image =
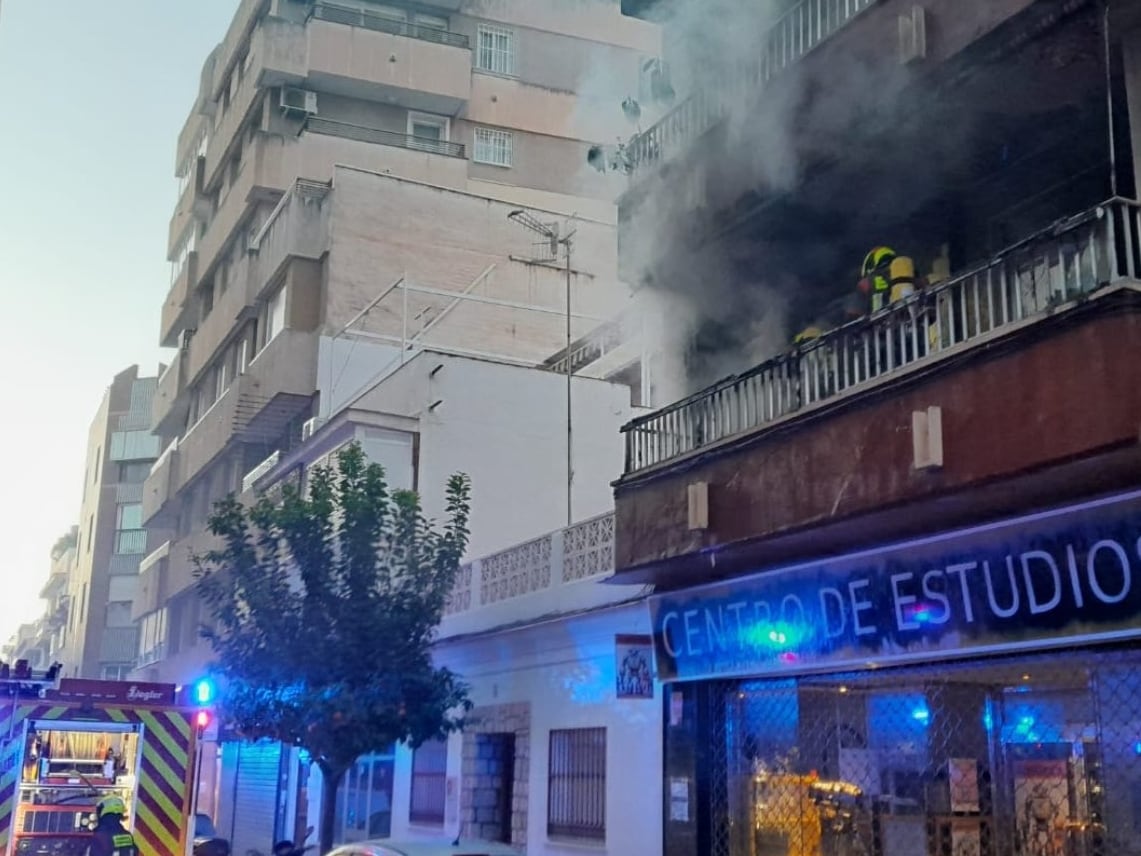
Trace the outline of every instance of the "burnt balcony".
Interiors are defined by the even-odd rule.
[[[987,262],[800,347],[624,426],[627,470],[616,486],[620,568],[637,566],[735,540],[774,537],[823,520],[838,520],[924,497],[964,490],[972,486],[1125,445],[1135,451],[1141,414],[1135,362],[1129,354],[1141,323],[1138,281],[1141,270],[1141,210],[1135,202],[1115,199],[1065,220],[1004,250]],[[1101,482],[1127,476],[1136,462],[1129,456],[1109,466],[1090,464]],[[711,524],[701,523],[706,502]]]
[[[716,90],[710,87],[699,90],[679,104],[652,126],[632,140],[627,154],[632,170],[637,173],[677,154],[726,116],[730,106],[745,93],[755,92],[796,63],[875,4],[877,0],[803,0],[777,19],[760,39],[754,61],[735,78]]]

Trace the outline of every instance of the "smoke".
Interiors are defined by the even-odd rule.
[[[661,26],[664,56],[676,98],[671,104],[648,100],[644,79],[636,92],[631,69],[597,61],[580,85],[581,109],[598,127],[597,141],[610,146],[648,128],[692,93],[700,91],[719,100],[725,120],[716,133],[695,143],[704,149],[692,158],[667,153],[665,168],[643,170],[625,189],[639,201],[622,206],[635,212],[630,221],[620,224],[622,274],[637,293],[630,333],[642,335],[653,378],[652,403],[661,405],[788,350],[795,331],[843,289],[854,289],[859,260],[851,260],[851,282],[837,282],[833,272],[848,263],[807,225],[798,230],[793,212],[784,235],[721,234],[717,215],[740,205],[768,205],[801,186],[823,151],[834,153],[858,145],[844,137],[859,121],[853,91],[877,92],[888,105],[901,84],[896,63],[871,63],[850,56],[836,90],[801,78],[795,65],[765,86],[763,98],[758,98],[757,71],[766,35],[796,0],[660,0],[649,17]],[[640,116],[633,122],[622,101],[632,96],[639,98]],[[582,182],[598,181],[598,171],[584,164]],[[823,279],[834,291],[823,299],[818,286]],[[819,141],[819,151],[806,150],[804,140]],[[875,194],[878,188],[874,181],[862,192]]]

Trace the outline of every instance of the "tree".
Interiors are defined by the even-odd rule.
[[[464,474],[447,481],[446,519],[439,528],[426,520],[416,493],[388,489],[381,466],[368,462],[354,443],[337,454],[334,466],[314,467],[308,474],[308,491],[285,485],[276,497],[262,496],[248,508],[232,496],[216,504],[208,528],[222,540],[218,549],[195,558],[197,587],[214,621],[202,631],[214,650],[213,671],[219,678],[221,717],[246,740],[268,738],[306,749],[322,773],[321,853],[332,848],[336,793],[342,778],[358,757],[404,740],[414,746],[457,730],[470,706],[465,685],[453,671],[433,666],[430,648],[467,543],[470,483]]]

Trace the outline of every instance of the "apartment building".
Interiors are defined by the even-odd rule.
[[[541,364],[567,342],[567,317],[573,336],[583,335],[622,302],[626,291],[618,282],[612,184],[586,166],[586,150],[608,121],[575,93],[599,68],[635,87],[643,60],[657,54],[657,27],[623,15],[614,3],[591,4],[589,16],[553,3],[442,0],[425,4],[243,0],[224,39],[204,64],[200,92],[176,146],[181,195],[169,227],[172,283],[161,313],[160,341],[178,352],[158,383],[152,424],[166,447],[146,483],[143,519],[160,544],[144,562],[145,604],[134,611],[141,628],[139,667],[162,680],[189,681],[206,653],[172,655],[173,638],[194,634],[191,554],[200,549],[211,504],[311,436],[318,426],[425,347],[524,366]],[[568,267],[565,248],[520,226],[520,210],[574,242]],[[521,537],[508,532],[496,547]]]
[[[90,425],[81,505],[72,561],[65,550],[59,561],[67,562],[68,570],[57,564],[44,590],[52,595],[54,606],[48,618],[55,621],[58,610],[67,609],[67,621],[58,629],[63,640],[58,657],[64,675],[98,679],[122,679],[133,668],[138,634],[131,615],[140,563],[147,552],[147,532],[142,524],[142,486],[159,451],[159,438],[149,430],[157,377],[141,377],[135,365],[114,376]]]
[[[673,387],[666,405],[625,425],[626,471],[616,485],[616,581],[656,587],[648,602],[657,673],[671,714],[662,731],[663,853],[673,856],[858,852],[880,854],[1130,853],[1140,821],[1132,790],[1141,762],[1138,539],[1141,534],[1141,402],[1135,353],[1141,315],[1141,240],[1135,178],[1141,146],[1141,22],[1136,4],[1038,0],[799,0],[771,15],[739,20],[711,80],[693,79],[677,109],[630,142],[630,187],[621,202],[621,264],[680,320],[651,345]],[[832,309],[856,289],[866,253],[879,245],[915,260],[917,290],[849,319]],[[807,342],[793,337],[811,324],[819,329]]]

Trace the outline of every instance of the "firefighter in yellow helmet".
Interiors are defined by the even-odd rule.
[[[891,281],[891,264],[898,257],[893,249],[885,246],[877,246],[868,253],[864,260],[861,271],[861,278],[858,285],[860,291],[868,299],[869,313],[875,313],[889,304],[892,286]]]
[[[88,850],[88,856],[137,856],[137,847],[132,834],[124,825],[124,819],[126,815],[126,805],[120,797],[112,795],[104,798],[96,806],[97,821]]]

